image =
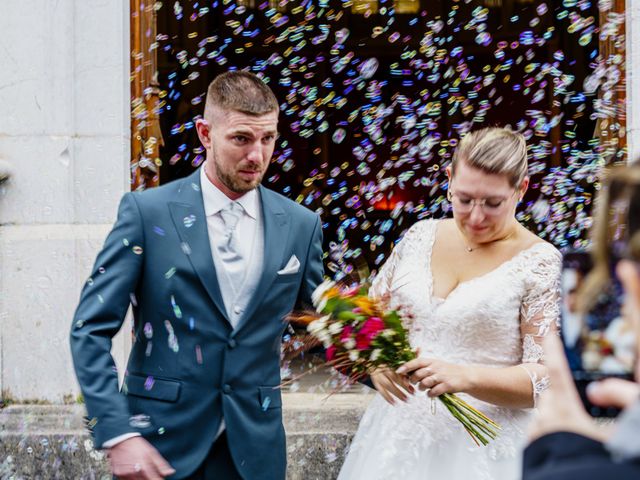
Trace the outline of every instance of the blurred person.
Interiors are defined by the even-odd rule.
[[[599,479],[614,478],[621,480],[640,478],[640,383],[613,378],[590,384],[587,390],[588,399],[595,405],[623,408],[623,412],[612,425],[598,424],[584,409],[574,384],[560,340],[554,336],[545,341],[545,358],[551,380],[551,386],[542,396],[539,403],[539,415],[531,427],[530,434],[531,442],[525,451],[523,469],[523,480]],[[606,176],[597,200],[597,212],[592,230],[594,267],[579,293],[581,310],[586,312],[608,281],[614,257],[623,257],[616,265],[615,271],[625,293],[622,314],[630,329],[635,332],[636,350],[635,379],[640,380],[640,301],[640,165],[613,168]],[[619,219],[615,214],[624,205],[625,216]],[[614,237],[621,229],[625,232],[621,240]]]

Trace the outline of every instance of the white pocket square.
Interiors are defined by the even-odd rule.
[[[287,263],[285,267],[277,272],[278,275],[287,275],[294,274],[298,272],[300,267],[300,263],[296,255],[292,255]]]

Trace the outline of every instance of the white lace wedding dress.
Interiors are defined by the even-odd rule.
[[[392,306],[401,306],[413,315],[410,337],[412,345],[421,349],[421,355],[456,363],[500,367],[520,365],[530,374],[535,398],[549,383],[542,362],[541,339],[557,327],[561,255],[553,246],[542,242],[535,244],[486,274],[458,285],[445,300],[433,297],[430,261],[438,220],[425,220],[414,225],[394,250],[372,285],[371,294],[377,297],[390,293]],[[379,395],[375,396],[362,418],[339,476],[339,480],[433,480],[515,480],[520,478],[520,456],[526,440],[526,428],[534,410],[497,407],[464,394],[458,394],[502,426],[500,436],[486,447],[478,446],[438,400],[435,415],[431,411],[431,400],[422,392],[411,397],[409,401],[391,406]]]

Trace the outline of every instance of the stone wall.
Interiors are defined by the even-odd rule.
[[[13,406],[0,410],[0,480],[43,479],[110,479],[107,462],[102,453],[93,449],[92,441],[83,426],[84,407],[80,405],[64,406]],[[285,428],[287,433],[288,480],[327,480],[336,478],[348,447],[363,411],[373,395],[365,393],[348,393],[328,397],[324,394],[290,393],[283,395],[283,411]]]
[[[2,76],[0,80],[0,157],[11,168],[11,178],[0,185],[0,388],[4,399],[36,399],[57,402],[73,399],[78,391],[71,364],[68,343],[68,332],[81,287],[89,272],[91,264],[114,219],[119,199],[129,188],[129,1],[28,0],[17,2],[2,2],[0,53]],[[119,339],[118,358],[122,361],[125,337]]]

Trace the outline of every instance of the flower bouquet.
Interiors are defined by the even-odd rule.
[[[376,368],[384,366],[394,369],[417,357],[416,351],[412,349],[401,317],[397,311],[383,309],[380,301],[368,297],[368,287],[361,285],[350,288],[341,287],[332,281],[326,281],[315,290],[312,298],[316,312],[305,312],[294,315],[291,319],[293,323],[306,326],[314,344],[322,343],[326,351],[326,364],[346,374],[352,382],[360,381]],[[498,435],[499,425],[454,394],[446,393],[438,397],[447,409],[463,426],[477,445],[486,445]]]

